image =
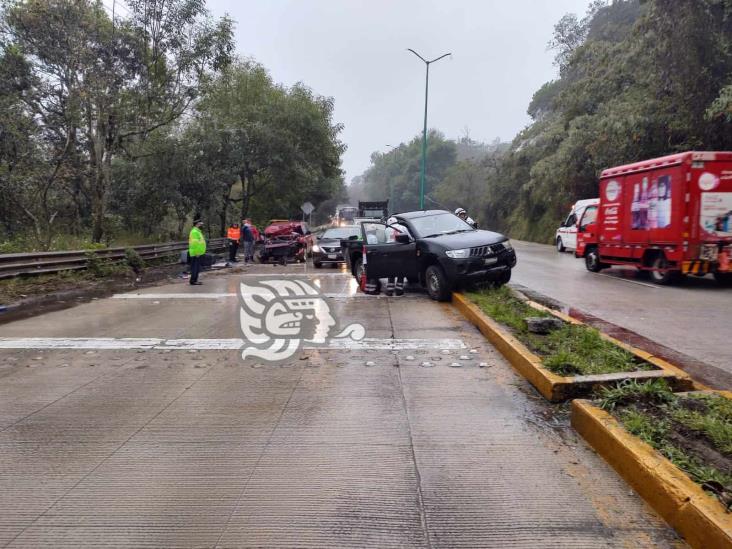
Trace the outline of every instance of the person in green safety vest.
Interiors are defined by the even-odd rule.
[[[190,276],[189,284],[194,285],[201,285],[202,283],[198,281],[199,274],[201,269],[201,259],[206,251],[206,242],[201,230],[203,223],[201,219],[195,219],[189,237],[189,242]]]

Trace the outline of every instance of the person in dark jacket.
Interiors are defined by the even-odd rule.
[[[244,250],[244,262],[253,262],[254,258],[254,246],[255,238],[250,219],[246,219],[243,224],[241,234]]]

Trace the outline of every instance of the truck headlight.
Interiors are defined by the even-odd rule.
[[[448,257],[455,259],[462,259],[470,257],[470,248],[466,248],[464,249],[452,250],[448,250],[445,252]]]
[[[505,249],[506,250],[513,250],[513,247],[510,241],[511,240],[507,240],[502,243]]]

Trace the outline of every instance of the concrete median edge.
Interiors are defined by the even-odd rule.
[[[717,548],[732,547],[732,514],[727,513],[721,504],[708,495],[682,471],[650,446],[628,432],[608,413],[586,400],[573,400],[572,405],[571,422],[573,427],[639,494],[659,515],[678,531],[691,546],[697,548]]]
[[[534,354],[504,328],[488,316],[463,294],[455,292],[452,301],[453,305],[466,319],[477,327],[483,334],[503,355],[520,374],[524,377],[550,402],[559,402],[580,396],[585,396],[599,386],[613,384],[625,379],[650,379],[665,378],[676,391],[683,391],[695,388],[692,379],[683,371],[643,351],[606,336],[605,338],[622,347],[641,359],[653,364],[658,370],[647,371],[625,372],[599,375],[566,377],[555,374],[544,367],[540,358]],[[576,324],[584,323],[565,315],[557,314],[558,318]],[[555,314],[551,310],[537,304],[531,304],[537,308]]]

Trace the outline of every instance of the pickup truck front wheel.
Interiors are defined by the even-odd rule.
[[[452,287],[443,270],[439,265],[430,265],[425,272],[425,277],[426,287],[429,295],[433,300],[440,301],[447,301],[451,298]]]
[[[495,281],[495,286],[498,287],[502,286],[506,284],[510,281],[511,277],[511,269],[506,269],[501,273]]]

